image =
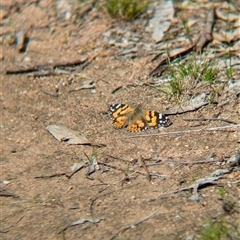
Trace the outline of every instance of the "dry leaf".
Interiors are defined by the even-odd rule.
[[[64,141],[68,143],[69,144],[90,144],[90,142],[84,135],[79,132],[68,128],[64,126],[59,125],[48,125],[46,128],[56,139],[60,141]]]
[[[231,22],[239,20],[239,14],[237,10],[233,5],[226,2],[224,2],[220,7],[216,9],[216,16],[221,19],[225,21]]]
[[[91,165],[89,165],[88,170],[86,176],[91,179],[92,179],[90,176],[91,174],[97,170],[99,170],[99,166],[97,161],[95,157],[92,157],[91,160]]]
[[[214,40],[221,42],[225,41],[225,39],[223,35],[219,33],[213,32],[212,31],[212,36]]]
[[[234,22],[232,26],[235,28],[240,28],[240,18],[235,22]]]
[[[222,35],[222,39],[224,39],[221,41],[225,41],[229,43],[229,42],[234,41],[240,39],[240,29],[238,28],[233,31],[228,31],[220,30],[220,34]]]
[[[174,10],[172,1],[160,1],[162,2],[158,5],[154,14],[154,16],[150,21],[150,25],[151,25],[153,29],[152,38],[153,38],[155,42],[159,42],[163,38],[164,34],[169,28],[171,24],[171,21],[174,15]]]
[[[236,21],[240,18],[239,17],[237,14],[233,14],[232,12],[232,14],[228,14],[226,15],[223,13],[218,9],[216,11],[216,16],[221,19],[225,21],[231,22]]]
[[[190,100],[188,105],[186,106],[177,107],[172,109],[173,110],[165,111],[165,113],[170,115],[171,114],[176,114],[176,113],[180,114],[186,112],[193,111],[200,108],[201,107],[206,105],[209,103],[205,100],[206,98],[206,93],[203,93],[195,97]]]
[[[235,41],[239,39],[240,39],[240,29],[238,28],[233,31],[230,31],[230,32],[222,30],[218,33],[213,33],[213,38],[218,41],[224,42],[228,42],[229,43],[233,41]]]

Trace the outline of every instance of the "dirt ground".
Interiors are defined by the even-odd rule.
[[[75,2],[60,1],[59,5],[49,4],[50,1],[2,0],[1,5],[1,123],[1,233],[1,239],[189,239],[197,239],[198,234],[206,225],[216,221],[226,223],[231,232],[224,239],[237,239],[240,235],[240,200],[239,195],[240,177],[239,166],[230,167],[229,160],[240,151],[240,95],[226,90],[228,83],[224,83],[215,101],[192,111],[169,115],[173,125],[163,129],[149,129],[142,133],[130,133],[125,129],[115,130],[107,113],[110,104],[123,103],[135,106],[140,104],[149,109],[165,113],[180,106],[176,98],[167,96],[151,84],[159,81],[158,77],[148,78],[149,72],[157,66],[159,60],[150,61],[157,53],[153,48],[147,51],[146,46],[154,46],[154,42],[142,26],[146,23],[146,17],[141,17],[133,23],[111,19],[107,14],[97,8],[80,10]],[[81,132],[93,145],[71,145],[63,141],[57,141],[45,128],[50,124],[61,125]],[[114,33],[116,38],[121,38],[120,31],[138,35],[138,51],[122,54],[126,50],[122,42],[118,45],[109,43],[109,32]],[[207,177],[217,170],[230,170],[214,181],[198,189],[199,199],[192,200],[193,190],[180,190],[192,185],[196,180]],[[76,65],[57,67],[55,75],[37,76],[33,72],[6,74],[7,69],[23,69],[35,67],[41,75],[43,69],[51,72],[51,66],[57,63],[66,63],[81,60]],[[27,37],[26,49],[22,49],[12,39],[18,31],[22,31]],[[184,98],[185,104],[191,95],[207,93],[212,87],[202,85]],[[86,176],[88,169],[87,164],[96,159],[99,167],[90,176]],[[68,178],[67,174],[75,163],[85,163],[84,167]],[[240,66],[235,65],[233,83],[240,80]],[[191,10],[200,20],[204,19],[206,9],[202,8],[201,11]],[[217,118],[224,119],[220,121],[188,121],[185,119]],[[65,13],[68,6],[71,13],[70,18]],[[233,59],[239,57],[236,52],[232,52]],[[76,221],[81,224],[69,227]],[[230,210],[225,210],[228,205],[232,206]],[[82,86],[88,86],[80,90],[76,90]],[[200,31],[193,27],[194,33]]]

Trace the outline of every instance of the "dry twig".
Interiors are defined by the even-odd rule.
[[[15,194],[4,190],[0,190],[0,196],[7,197],[19,198],[19,196]]]
[[[182,119],[185,121],[221,121],[226,122],[232,124],[237,124],[237,123],[230,120],[219,118],[193,118],[189,119]]]
[[[43,178],[50,178],[62,176],[66,175],[66,172],[62,173],[56,173],[49,175],[44,175],[33,177],[36,179],[41,178],[45,179]]]
[[[86,163],[82,165],[73,171],[74,172],[69,173],[65,173],[66,177],[69,179],[76,173],[79,171],[83,168],[88,166],[90,164]]]
[[[58,97],[60,94],[56,92],[51,92],[47,90],[43,89],[41,89],[42,92],[53,97]]]
[[[151,181],[151,176],[147,167],[145,163],[145,161],[141,155],[140,158],[140,162],[142,163],[143,167],[146,172],[146,177],[148,181]]]
[[[55,68],[65,67],[76,66],[82,64],[84,64],[87,60],[87,58],[82,58],[84,59],[76,59],[71,61],[67,61],[57,62],[52,64],[46,63],[42,65],[37,65],[25,68],[21,67],[16,67],[9,69],[6,70],[6,74],[23,74],[30,73],[36,76],[43,76],[56,75]]]
[[[230,128],[235,128],[240,127],[240,124],[236,124],[238,125],[231,125],[215,127],[209,128],[197,129],[191,130],[179,131],[163,133],[153,134],[147,134],[135,135],[131,135],[126,138],[133,138],[144,137],[161,136],[169,135],[182,134],[190,134],[197,133],[203,131],[221,131]],[[123,138],[121,137],[121,139],[125,139]]]
[[[179,192],[188,190],[193,189],[193,195],[189,198],[192,200],[197,201],[199,200],[199,196],[198,191],[199,187],[210,184],[214,184],[213,183],[223,177],[221,175],[230,173],[232,171],[225,169],[219,169],[204,178],[198,179],[191,185],[187,187],[179,189],[173,192],[173,193],[177,193]]]

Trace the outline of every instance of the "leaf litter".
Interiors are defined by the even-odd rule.
[[[123,52],[124,53],[137,53],[137,50],[142,49],[146,52],[146,49],[152,49],[156,50],[156,46],[154,45],[150,45],[143,40],[145,49],[144,48],[140,48],[137,42],[126,41],[127,37],[126,36],[130,33],[129,29],[124,33],[125,35],[125,39],[120,43],[122,44],[116,44],[113,46],[117,47],[121,48],[120,49],[119,53]],[[196,184],[191,185],[191,189],[195,189],[194,190],[193,200],[195,200],[199,197],[198,192],[199,187],[210,184],[214,183],[213,182],[219,180],[216,178],[220,177],[223,173],[216,173],[218,174],[213,174],[213,177],[211,174],[204,178],[199,179],[198,182],[196,180]],[[88,138],[87,140],[84,136],[83,140],[82,138],[78,139],[78,135],[80,134],[76,131],[75,133],[70,133],[70,135],[68,129],[63,136],[57,132],[57,136],[55,136],[51,133],[54,137],[60,141],[64,141],[68,142],[69,141],[73,141],[74,142],[70,144],[84,144],[84,142],[88,142]],[[88,167],[88,171],[87,175],[89,175],[93,173],[97,170],[99,169],[99,165],[110,166],[109,164],[102,163],[94,158],[91,164],[87,165]],[[66,229],[70,226],[74,226],[79,224],[81,225],[86,222],[90,222],[95,223],[93,222],[98,221],[98,218],[82,218],[77,221],[69,225],[64,229]],[[218,127],[206,129],[197,129],[197,132],[202,134],[203,131],[213,131],[215,132],[219,130],[223,131],[226,128],[231,128],[231,126],[225,126],[221,127]],[[84,163],[76,163],[71,167],[71,172],[74,173],[86,166],[83,164]],[[190,101],[190,103],[186,106],[190,105],[190,109],[196,110],[199,108],[196,108],[197,105]],[[137,34],[138,34],[136,30],[136,32],[130,36],[130,39],[138,39],[136,38],[141,39]],[[124,170],[122,169],[118,166],[114,168],[119,170],[126,173],[129,169],[128,167]],[[148,180],[149,178],[149,174],[151,178],[151,172],[150,172],[143,166],[146,172],[145,177],[146,175]],[[128,225],[126,229],[130,228],[134,228],[138,225],[137,221],[136,224],[134,224]],[[185,46],[190,46],[190,51],[192,51],[193,44],[192,46],[186,39]],[[227,41],[235,41],[236,38],[229,36]],[[178,134],[184,135],[184,131],[180,131],[176,132],[173,132],[173,134]],[[174,39],[175,45],[173,43],[171,49],[175,47],[177,43],[179,42]],[[167,62],[167,57],[166,56],[164,62],[167,67],[168,60]],[[137,48],[134,48],[132,52],[131,48],[135,45],[137,45]],[[189,48],[183,48],[183,53],[188,52],[185,50]],[[188,133],[194,133],[194,131],[188,130],[187,134]],[[165,50],[166,52],[168,51],[167,47],[171,45],[170,44],[165,46],[167,46]],[[131,56],[135,57],[140,56],[136,54]],[[162,37],[163,41],[165,41],[165,36]],[[151,217],[156,213],[148,215]],[[224,49],[220,50],[225,54]],[[237,135],[237,130],[234,129],[234,131]],[[169,29],[173,26],[169,25],[168,28]],[[129,177],[131,174],[128,173],[127,177]],[[117,36],[121,36],[121,34],[116,34]],[[188,4],[186,0],[184,4]],[[183,41],[180,45],[184,45]],[[233,128],[239,127],[239,125],[238,125]],[[137,174],[137,171],[132,173]],[[200,104],[204,102],[204,101],[200,102],[199,101]],[[96,51],[97,47],[93,50]],[[143,53],[139,51],[140,55],[141,54]],[[175,56],[179,55],[180,56],[182,54],[178,54]],[[130,48],[128,49],[126,51],[126,48]],[[109,167],[113,169],[114,167]],[[196,37],[193,39],[197,39]],[[127,57],[131,57],[130,55]],[[90,85],[86,87],[90,87]],[[236,47],[235,50],[233,51],[236,51]],[[13,73],[14,74],[18,72]],[[138,222],[141,223],[141,221]],[[166,135],[168,134],[167,132]]]
[[[153,17],[149,22],[150,26],[151,29],[152,27],[152,37],[155,42],[157,42],[161,41],[164,36],[165,33],[169,28],[174,15],[174,9],[172,1],[161,1],[156,7]]]

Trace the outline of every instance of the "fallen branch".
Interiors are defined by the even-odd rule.
[[[21,67],[16,67],[9,69],[7,69],[5,73],[8,74],[23,74],[36,72],[36,76],[41,76],[43,73],[45,77],[46,73],[48,75],[46,76],[52,75],[56,75],[55,68],[67,67],[71,67],[79,65],[85,63],[87,60],[87,58],[82,58],[84,59],[76,59],[71,61],[67,61],[57,62],[52,64],[46,63],[41,65],[37,65],[25,68]]]

